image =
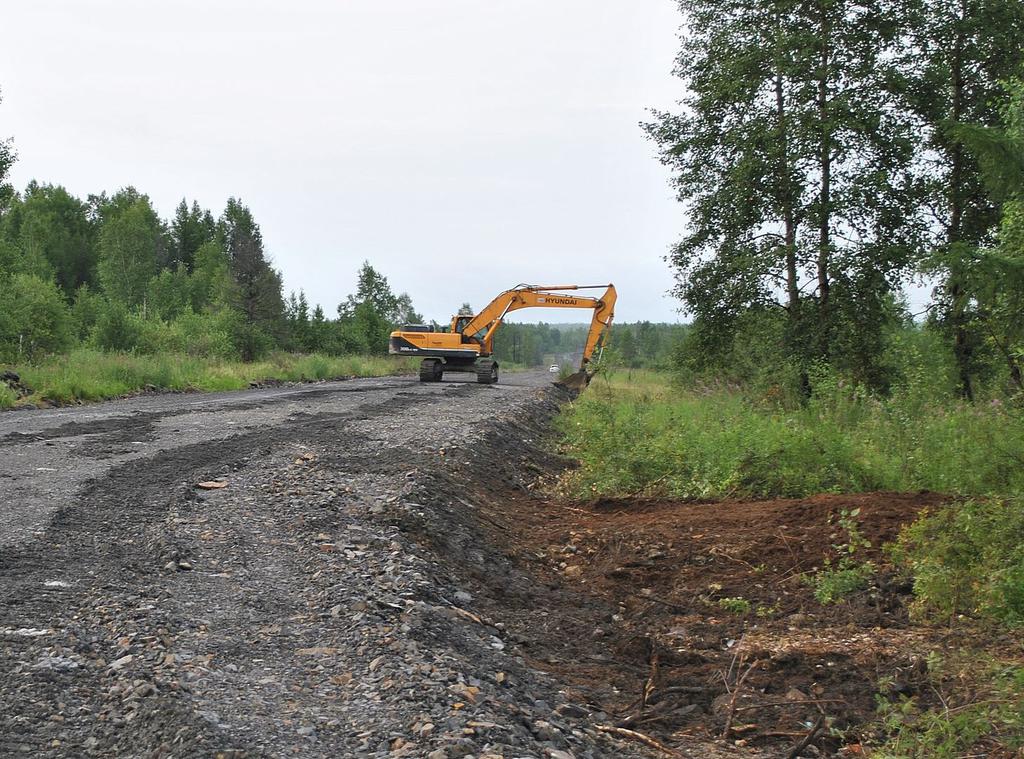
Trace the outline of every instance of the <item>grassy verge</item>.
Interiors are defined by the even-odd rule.
[[[387,357],[274,354],[265,360],[251,363],[199,358],[182,354],[139,355],[106,353],[89,350],[79,350],[35,365],[16,365],[9,367],[20,375],[22,383],[33,391],[30,395],[19,399],[10,389],[0,384],[0,408],[45,403],[65,404],[81,401],[94,401],[126,395],[152,386],[162,390],[185,391],[219,391],[243,389],[252,383],[268,380],[293,381],[311,381],[343,377],[384,376],[412,371],[412,365],[406,361]]]
[[[600,375],[577,401],[567,408],[558,422],[572,454],[582,463],[568,487],[574,496],[649,494],[691,499],[733,497],[797,497],[815,493],[927,489],[941,492],[975,494],[1024,492],[1024,424],[1020,410],[997,404],[976,405],[931,401],[908,392],[883,402],[838,383],[828,385],[803,408],[789,409],[763,404],[728,389],[699,390],[674,387],[666,375],[638,371]]]

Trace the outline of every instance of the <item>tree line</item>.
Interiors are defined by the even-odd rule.
[[[0,146],[0,360],[25,360],[86,345],[109,351],[176,352],[252,360],[274,349],[335,354],[387,352],[387,335],[395,323],[421,320],[407,294],[395,294],[384,276],[366,262],[360,267],[356,292],[340,303],[331,319],[319,305],[311,307],[303,292],[284,297],[281,273],[274,268],[251,210],[240,200],[232,197],[218,216],[194,202],[181,201],[170,220],[161,219],[148,196],[131,187],[78,199],[61,186],[33,182],[17,193],[6,179],[16,157],[9,139]]]
[[[1024,354],[1024,173],[1024,5],[1018,0],[679,0],[686,26],[675,70],[687,89],[678,112],[657,112],[644,127],[656,144],[689,217],[688,229],[669,257],[677,275],[675,291],[694,321],[679,357],[691,371],[726,372],[753,348],[766,358],[764,371],[784,369],[808,393],[815,367],[826,365],[864,385],[885,392],[899,377],[891,349],[894,336],[913,318],[901,293],[908,283],[924,281],[935,286],[922,320],[949,359],[952,384],[959,395],[972,400],[981,385],[1001,384],[1021,391]]]
[[[539,366],[549,362],[555,363],[578,362],[590,328],[589,323],[581,323],[554,325],[542,322],[538,324],[505,323],[496,333],[494,340],[494,355],[500,361],[529,366]],[[634,323],[614,323],[606,340],[607,348],[602,359],[611,365],[639,368],[668,368],[671,364],[675,350],[685,331],[685,326],[642,321]]]

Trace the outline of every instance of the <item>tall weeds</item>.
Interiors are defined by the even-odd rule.
[[[385,357],[304,355],[276,353],[264,360],[250,363],[167,353],[151,355],[102,352],[82,349],[38,364],[11,367],[20,375],[22,383],[33,391],[29,396],[19,399],[4,386],[0,386],[0,408],[21,404],[55,403],[62,404],[118,397],[152,387],[162,390],[183,391],[220,391],[247,388],[251,383],[269,380],[292,381],[312,381],[345,377],[381,376],[411,371],[409,362]]]
[[[572,454],[582,462],[569,485],[576,495],[660,494],[689,499],[732,497],[797,497],[819,492],[924,489],[970,495],[1024,492],[1024,420],[1019,409],[997,401],[977,405],[938,400],[910,383],[886,399],[876,398],[835,378],[816,377],[814,394],[807,404],[790,409],[725,387],[702,389],[675,387],[664,374],[621,372],[598,380],[562,414],[559,424]]]

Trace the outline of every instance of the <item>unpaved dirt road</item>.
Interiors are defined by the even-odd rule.
[[[382,415],[391,407],[407,405],[415,393],[430,403],[469,383],[451,380],[441,385],[422,385],[404,377],[323,383],[226,393],[148,395],[94,405],[46,410],[23,410],[0,414],[0,502],[4,503],[4,518],[0,525],[0,549],[25,543],[33,534],[46,529],[56,511],[69,505],[84,481],[100,477],[116,467],[137,460],[152,460],[158,468],[168,462],[186,476],[194,469],[221,463],[207,452],[191,457],[191,446],[236,438],[235,443],[254,440],[253,433],[270,431],[272,441],[282,434],[301,437],[301,427],[327,415]],[[498,393],[546,385],[549,375],[538,373],[513,374],[503,378]],[[237,445],[216,446],[218,451],[245,451]],[[181,450],[186,458],[173,454]]]
[[[480,487],[523,488],[536,472],[517,468],[515,451],[539,435],[557,403],[547,375],[512,375],[493,387],[455,381],[426,386],[408,378],[371,379],[225,394],[148,396],[71,409],[8,412],[0,420],[0,755],[185,757],[200,756],[487,756],[574,757],[634,755],[642,750],[608,738],[553,678],[530,668],[503,623],[476,614],[472,575],[508,574],[500,545],[482,542],[473,515]],[[213,479],[228,485],[204,491],[196,484]]]

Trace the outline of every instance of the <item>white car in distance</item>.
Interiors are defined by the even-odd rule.
[[[557,373],[561,370],[560,369],[559,365],[555,364],[552,364],[549,368],[548,372],[553,373]]]

